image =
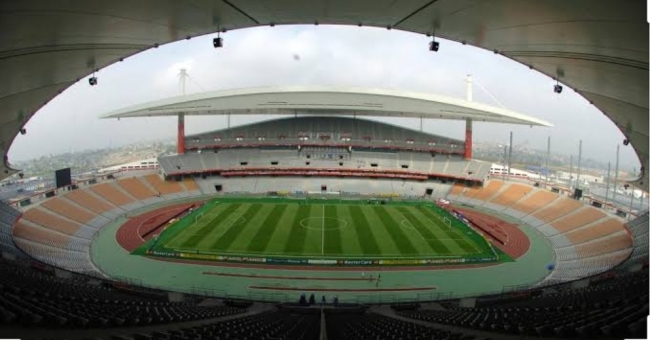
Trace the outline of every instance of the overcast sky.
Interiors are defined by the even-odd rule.
[[[27,135],[17,137],[9,153],[10,161],[26,160],[43,155],[123,145],[139,141],[175,137],[175,118],[137,118],[117,120],[98,119],[99,115],[128,106],[180,94],[178,72],[185,67],[193,80],[189,81],[185,90],[189,93],[234,88],[283,85],[333,85],[397,89],[440,94],[464,98],[466,90],[465,76],[472,73],[474,81],[474,100],[506,108],[551,122],[555,127],[549,128],[481,123],[474,123],[474,141],[506,142],[510,131],[514,132],[514,144],[545,149],[547,136],[552,136],[552,152],[578,155],[578,140],[583,139],[583,156],[606,162],[615,160],[616,144],[621,144],[624,137],[614,124],[583,98],[567,88],[559,95],[552,92],[554,80],[504,57],[468,45],[442,40],[439,53],[428,52],[429,39],[424,36],[395,30],[320,25],[263,27],[233,31],[223,35],[225,48],[212,49],[212,35],[181,41],[144,52],[98,72],[99,86],[90,87],[84,78],[53,100],[27,123]],[[225,117],[187,117],[185,133],[190,134],[226,127]],[[425,121],[425,131],[455,138],[464,138],[464,122]],[[638,168],[638,161],[631,146],[621,146],[621,168]],[[384,119],[389,122],[419,128],[419,120]],[[233,124],[247,123],[256,118],[248,117],[232,117]]]

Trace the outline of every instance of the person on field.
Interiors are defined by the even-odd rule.
[[[376,287],[378,287],[381,280],[381,274],[378,274],[377,277],[376,283]]]

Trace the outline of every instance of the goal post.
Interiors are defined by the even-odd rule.
[[[203,219],[204,215],[204,213],[202,212],[198,214],[197,214],[194,219],[194,222],[197,223]]]
[[[443,218],[443,222],[447,227],[451,228],[451,220],[449,218],[445,217]]]

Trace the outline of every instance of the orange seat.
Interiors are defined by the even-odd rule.
[[[109,183],[103,183],[91,187],[90,189],[106,200],[119,207],[131,203],[135,201],[126,195],[116,188]]]
[[[59,248],[66,248],[69,241],[70,237],[45,229],[33,227],[25,224],[20,221],[18,221],[13,229],[13,234],[14,236],[29,240],[35,242]]]
[[[131,195],[137,199],[142,200],[156,196],[157,193],[154,192],[142,183],[139,179],[135,177],[130,177],[132,178],[127,178],[118,180],[118,184],[124,189]]]
[[[582,203],[578,201],[572,199],[561,197],[560,199],[556,200],[551,204],[544,208],[531,215],[545,222],[550,222],[561,217],[570,213],[582,207]]]
[[[603,238],[603,239],[585,244],[576,246],[576,251],[579,257],[589,257],[613,252],[630,248],[632,247],[632,240],[628,234],[621,234],[616,236]]]
[[[64,196],[74,202],[98,214],[104,213],[104,212],[112,210],[114,207],[108,203],[99,199],[92,195],[84,189],[85,190],[76,190],[72,191]]]
[[[451,195],[460,195],[465,187],[464,185],[457,183],[453,185],[450,192]]]
[[[580,227],[596,221],[606,216],[605,213],[597,209],[589,207],[585,207],[585,208],[569,215],[567,215],[557,220],[550,224],[554,228],[560,232],[563,233]]]
[[[606,220],[592,225],[585,228],[580,229],[567,233],[566,236],[573,244],[577,244],[585,242],[599,238],[619,231],[624,230],[624,226],[622,222],[614,218],[610,218]]]
[[[199,190],[199,188],[193,178],[187,178],[183,180],[183,183],[189,192],[190,191]]]
[[[77,231],[81,228],[80,224],[65,219],[58,216],[53,213],[46,212],[39,207],[36,207],[25,211],[22,218],[39,225],[51,229],[56,230],[69,235],[75,235]]]
[[[549,204],[558,197],[555,193],[543,190],[536,190],[533,194],[517,203],[512,206],[511,208],[526,214],[529,214]]]
[[[533,190],[530,186],[522,185],[524,184],[512,183],[503,191],[491,200],[490,202],[496,204],[506,207],[508,207],[520,200],[520,199]]]
[[[42,207],[43,206],[52,211],[62,216],[81,223],[86,223],[90,221],[98,215],[78,207],[58,197],[46,201],[42,203]]]
[[[486,187],[482,188],[484,189],[478,193],[474,198],[478,200],[485,201],[489,200],[492,196],[493,196],[503,187],[504,183],[504,182],[497,180],[491,180]]]
[[[144,177],[147,182],[158,192],[164,195],[182,192],[183,190],[182,186],[179,183],[171,181],[166,181],[162,180],[160,176],[156,174],[151,174]]]

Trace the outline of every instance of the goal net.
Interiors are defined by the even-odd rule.
[[[202,220],[204,216],[204,213],[199,213],[199,214],[195,216],[195,223],[196,223]]]
[[[443,218],[443,222],[447,227],[451,228],[451,220],[449,218],[445,217]]]

